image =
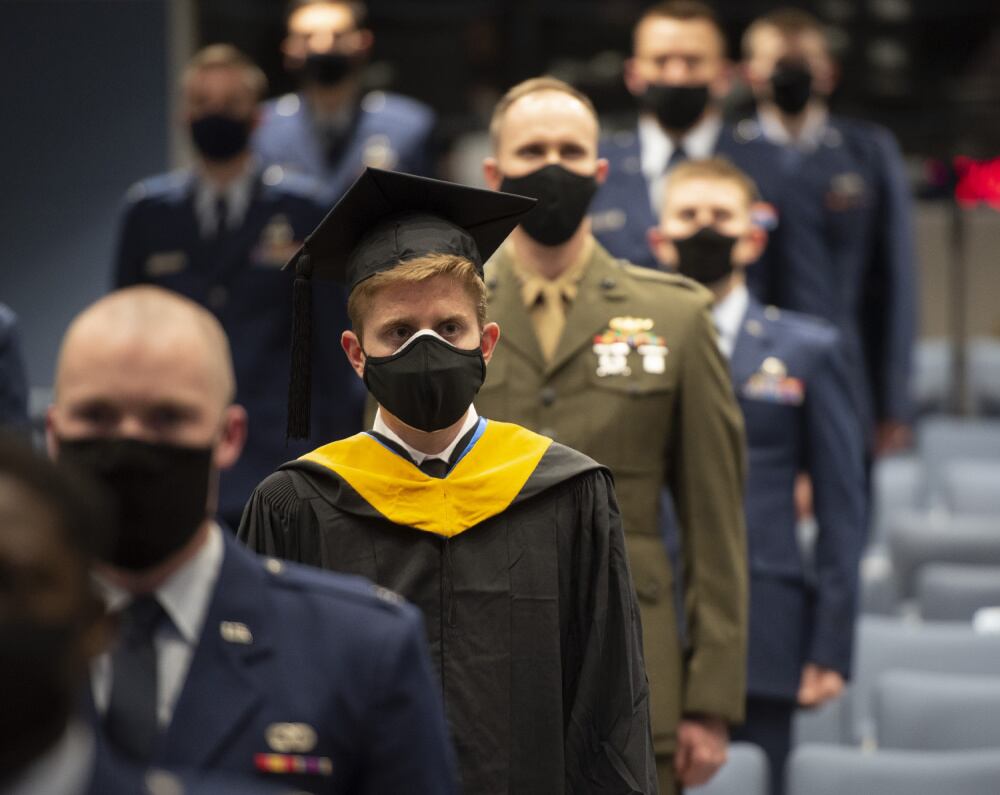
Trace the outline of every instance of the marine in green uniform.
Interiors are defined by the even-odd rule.
[[[373,430],[322,447],[280,468],[257,488],[244,515],[238,535],[255,550],[333,570],[361,574],[409,599],[423,611],[461,772],[463,791],[480,795],[559,793],[653,793],[657,790],[639,617],[618,509],[608,471],[584,455],[520,427],[479,417],[473,404],[500,334],[496,323],[486,323],[482,265],[534,201],[370,168],[311,236],[296,259],[300,311],[308,274],[338,278],[350,285],[352,329],[342,336],[345,353],[379,405]],[[310,414],[298,400],[310,393],[301,377],[308,353],[293,350],[292,424]]]
[[[485,163],[490,185],[540,199],[487,266],[488,316],[505,328],[505,345],[496,352],[477,403],[486,416],[522,424],[586,454],[612,469],[642,616],[646,665],[651,685],[653,732],[661,793],[706,782],[724,760],[728,725],[742,719],[746,660],[747,578],[742,496],[744,463],[742,419],[730,385],[727,365],[719,353],[709,315],[710,293],[689,280],[631,266],[610,256],[593,238],[585,215],[590,198],[607,173],[607,162],[597,158],[598,124],[589,100],[561,81],[543,77],[514,86],[498,104],[491,128],[496,156]],[[661,491],[666,485],[672,494],[681,530],[686,631],[684,648],[677,636],[674,577],[661,535]]]

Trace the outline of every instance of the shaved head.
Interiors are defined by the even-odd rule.
[[[119,290],[97,301],[75,318],[64,336],[58,360],[55,382],[56,401],[66,378],[77,374],[79,368],[99,361],[109,365],[129,366],[139,361],[175,358],[178,352],[184,351],[187,367],[206,387],[221,409],[234,399],[236,384],[229,344],[222,327],[213,315],[197,304],[179,295],[158,287],[140,286]]]
[[[212,314],[188,299],[156,286],[137,286],[114,292],[85,309],[71,324],[64,337],[57,365],[54,400],[48,414],[49,449],[56,455],[58,440],[100,437],[130,438],[193,447],[220,444],[219,467],[231,466],[239,454],[245,434],[246,412],[234,403],[235,379],[228,341],[222,327]]]

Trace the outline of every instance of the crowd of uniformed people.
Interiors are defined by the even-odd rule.
[[[125,197],[109,294],[78,314],[63,336],[45,428],[48,462],[9,437],[0,446],[0,657],[4,743],[2,793],[275,792],[354,793],[675,793],[711,782],[734,740],[759,746],[780,795],[796,710],[835,700],[850,679],[860,559],[868,538],[872,461],[908,445],[916,274],[910,198],[896,141],[885,128],[829,112],[837,71],[821,23],[803,11],[777,10],[753,22],[742,38],[741,71],[756,100],[755,115],[732,121],[721,112],[735,75],[715,12],[697,0],[652,4],[636,22],[623,78],[637,108],[633,128],[603,136],[592,100],[565,81],[542,75],[509,88],[493,110],[480,188],[440,180],[430,149],[436,114],[414,98],[360,89],[373,38],[360,2],[298,0],[289,9],[283,57],[300,90],[268,101],[264,72],[230,44],[202,48],[180,75],[181,120],[195,154],[191,167],[140,181]],[[1,310],[0,419],[16,431],[28,426],[25,376],[13,313]],[[799,530],[809,517],[818,530],[806,550]]]

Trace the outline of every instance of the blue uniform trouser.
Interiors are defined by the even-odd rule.
[[[768,759],[770,768],[771,795],[780,795],[784,792],[785,764],[790,751],[792,727],[792,721],[796,706],[793,701],[749,696],[746,705],[746,719],[743,725],[734,728],[731,733],[732,741],[748,742],[760,746]]]

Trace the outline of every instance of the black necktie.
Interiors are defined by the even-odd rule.
[[[106,733],[116,749],[142,764],[149,763],[158,731],[157,710],[157,661],[154,637],[157,627],[166,614],[154,596],[143,596],[136,599],[121,613],[120,638],[112,657],[112,687],[105,723]]]
[[[444,478],[448,471],[449,467],[449,463],[439,458],[427,458],[419,465],[419,469],[425,474],[434,478]]]
[[[215,236],[219,237],[225,232],[227,223],[228,205],[226,199],[223,195],[219,195],[216,199],[215,206],[216,231]]]
[[[664,171],[666,173],[670,171],[675,166],[689,158],[681,145],[677,145],[672,152]]]

